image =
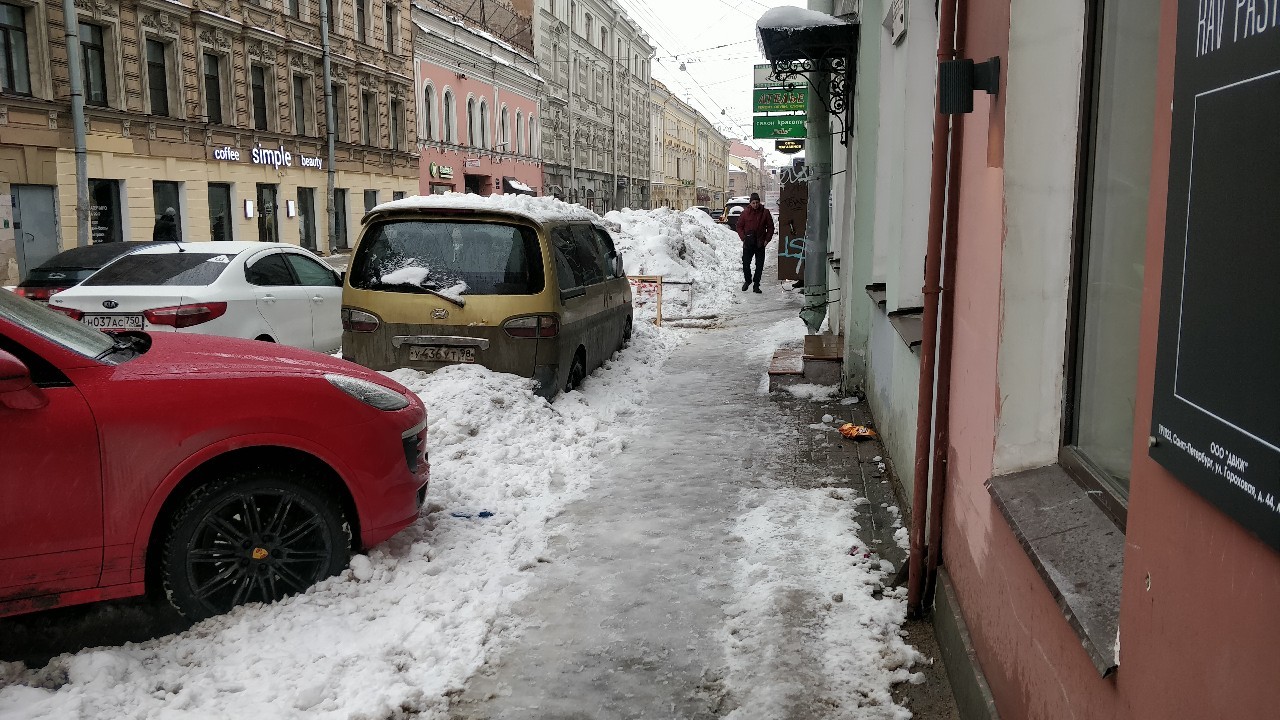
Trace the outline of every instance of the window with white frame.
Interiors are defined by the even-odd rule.
[[[112,99],[109,90],[106,44],[107,37],[103,26],[82,21],[79,25],[79,35],[85,102],[90,105],[104,107],[110,105]]]
[[[510,130],[508,110],[504,105],[500,111],[499,144],[502,151],[508,153],[512,151],[510,144]]]
[[[429,83],[424,85],[423,94],[423,106],[422,110],[423,122],[423,138],[428,141],[435,140],[435,130],[433,120],[433,115],[435,104],[435,95],[433,86]]]
[[[480,147],[478,134],[478,121],[476,109],[476,100],[472,97],[468,97],[466,109],[468,139],[468,145],[475,147]]]
[[[490,122],[488,105],[486,100],[482,99],[479,104],[479,123],[481,144],[479,146],[487,149],[491,147],[492,143],[492,137],[490,129]]]
[[[523,117],[518,109],[515,114],[515,154],[523,154],[523,127],[524,129]]]
[[[453,93],[449,90],[444,90],[442,102],[442,120],[444,136],[444,142],[457,145],[455,107],[455,102]]]
[[[24,7],[0,2],[0,92],[24,95],[31,95],[31,73],[28,49],[28,36],[26,26],[26,13]]]

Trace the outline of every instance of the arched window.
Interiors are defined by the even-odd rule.
[[[443,96],[443,119],[444,141],[451,144],[456,144],[455,115],[454,97],[452,91],[446,90]]]
[[[469,97],[467,101],[467,116],[468,144],[473,147],[479,147],[477,140],[476,104],[474,98]]]
[[[509,113],[507,108],[503,106],[500,113],[499,123],[500,121],[499,135],[500,139],[499,144],[504,152],[511,152],[512,148],[510,142],[510,134]]]
[[[524,146],[523,128],[524,128],[523,118],[518,109],[515,114],[516,121],[515,130],[515,154],[523,154]]]
[[[489,148],[492,142],[490,128],[490,121],[487,102],[482,99],[479,105],[480,147]]]
[[[434,90],[433,86],[429,82],[424,86],[423,97],[423,107],[421,113],[423,117],[423,136],[426,140],[431,141],[436,139],[434,122],[433,121],[435,103]]]
[[[594,30],[592,17],[589,13],[585,15],[585,31],[583,37],[590,43],[592,42],[593,30]]]
[[[536,132],[534,115],[529,113],[527,126],[528,128],[528,142],[529,154],[534,157],[540,157],[540,144]]]

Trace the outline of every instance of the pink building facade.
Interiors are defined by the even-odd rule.
[[[543,195],[538,102],[541,80],[534,71],[535,63],[525,52],[488,34],[414,6],[415,48],[414,62],[420,155],[420,194],[467,192],[483,195],[513,193]]]

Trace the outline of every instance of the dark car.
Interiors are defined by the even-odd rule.
[[[149,246],[151,242],[111,242],[73,248],[62,252],[30,271],[27,278],[17,286],[15,293],[34,301],[47,304],[51,295],[79,284],[110,262],[143,246]]]

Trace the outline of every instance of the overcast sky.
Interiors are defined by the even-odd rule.
[[[755,21],[769,8],[787,5],[805,7],[805,0],[618,0],[624,11],[648,33],[657,53],[652,65],[653,76],[716,124],[727,137],[750,138],[752,122],[751,92],[753,65],[767,62],[759,50],[755,34]],[[749,140],[749,144],[772,152],[772,142]]]

